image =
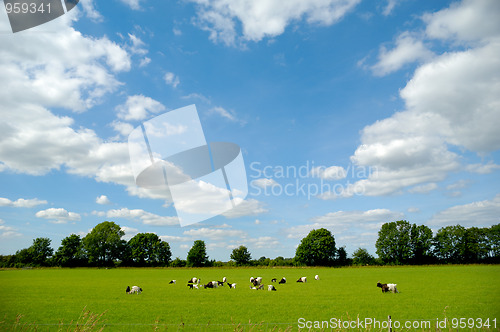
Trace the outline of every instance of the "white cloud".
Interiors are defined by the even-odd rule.
[[[254,180],[251,182],[252,186],[256,186],[260,188],[264,189],[268,187],[279,186],[279,185],[274,179],[268,178],[262,178]]]
[[[135,54],[144,55],[148,53],[148,50],[146,49],[145,48],[146,45],[140,38],[133,34],[129,33],[128,35],[130,40],[132,44],[130,48],[131,52]]]
[[[500,16],[500,5],[493,1],[472,1],[464,0],[436,13],[424,15],[424,20],[427,25],[426,38],[446,38],[455,43],[459,40],[469,46],[464,50],[446,52],[431,58],[417,69],[405,87],[399,93],[405,104],[405,110],[396,113],[389,118],[381,120],[362,129],[361,144],[350,159],[358,166],[371,167],[377,170],[366,178],[348,186],[342,194],[326,193],[319,197],[326,199],[352,196],[356,188],[367,195],[385,195],[403,192],[405,188],[416,186],[443,181],[449,173],[460,169],[460,158],[458,152],[452,152],[449,146],[454,145],[482,155],[500,149],[500,134],[496,125],[500,120],[500,84],[498,80],[500,73],[500,29],[496,19],[494,24],[480,15],[486,11],[491,11],[486,17]],[[468,169],[487,172],[495,168],[492,163],[490,167],[468,166]],[[385,71],[391,66],[384,66]]]
[[[23,235],[17,231],[14,227],[4,225],[5,223],[1,218],[0,220],[0,239],[9,239],[19,237]]]
[[[39,205],[47,204],[47,200],[40,200],[36,198],[32,199],[26,199],[20,198],[15,201],[11,201],[10,199],[0,197],[0,206],[7,206],[25,208],[31,208],[36,206]]]
[[[147,118],[151,113],[157,113],[165,110],[165,106],[159,102],[149,97],[142,95],[127,96],[127,101],[123,104],[116,107],[118,114],[117,116],[121,119],[129,121],[134,120],[143,120]]]
[[[218,114],[218,115],[222,116],[222,117],[234,122],[235,121],[237,121],[237,119],[233,111],[229,111],[221,107],[217,106],[218,107],[213,107],[210,111],[210,113]]]
[[[414,37],[408,32],[404,32],[397,37],[395,49],[387,50],[385,46],[380,47],[378,62],[370,68],[376,76],[383,76],[398,70],[408,63],[421,62],[428,60],[434,56],[434,53],[428,49],[420,39]]]
[[[70,26],[76,9],[60,19],[44,24],[43,29],[50,29],[51,33],[43,32],[42,28],[36,27],[29,33],[0,35],[1,48],[0,53],[0,82],[4,87],[0,92],[0,116],[2,120],[0,127],[0,169],[35,175],[41,175],[65,165],[69,171],[82,174],[90,169],[77,169],[80,165],[89,166],[88,157],[98,149],[103,143],[92,130],[84,128],[73,129],[74,120],[67,116],[60,116],[51,112],[48,108],[60,108],[77,112],[82,112],[99,103],[104,94],[114,91],[121,83],[114,78],[114,73],[130,70],[130,58],[126,51],[115,43],[106,38],[87,38]],[[93,164],[93,174],[84,175],[94,175],[105,160],[99,160],[99,164]],[[2,20],[0,24],[0,30],[7,30],[8,21]],[[37,49],[37,52],[26,52],[27,49]]]
[[[102,15],[95,9],[94,5],[93,0],[82,0],[78,3],[81,4],[84,12],[85,12],[86,16],[95,22],[101,22],[103,19]]]
[[[343,167],[339,166],[335,166],[327,167],[323,166],[319,166],[317,167],[313,167],[311,170],[311,175],[315,177],[318,177],[324,180],[339,180],[344,178],[347,176],[347,172]]]
[[[268,209],[265,208],[263,203],[257,200],[253,199],[245,199],[238,205],[234,208],[221,214],[227,218],[237,218],[245,216],[253,216],[268,212]]]
[[[124,239],[128,241],[129,240],[133,237],[139,233],[139,231],[138,229],[126,226],[122,226],[124,227],[121,227],[121,230],[125,232]]]
[[[309,24],[326,25],[332,25],[341,19],[361,1],[359,0],[312,0],[308,1],[296,0],[283,1],[275,0],[192,0],[197,3],[198,18],[201,28],[210,32],[210,39],[215,42],[222,42],[227,45],[234,45],[237,38],[236,26],[241,22],[243,41],[259,41],[266,37],[274,37],[282,34],[287,26],[293,22],[305,19]]]
[[[486,200],[475,202],[469,204],[453,206],[434,215],[427,224],[438,227],[459,224],[465,227],[487,227],[499,223],[500,207],[500,193],[491,200]]]
[[[159,236],[162,241],[171,242],[185,242],[193,240],[189,237],[176,236],[166,235],[163,235]]]
[[[179,224],[177,216],[161,216],[145,211],[141,209],[134,209],[123,208],[119,209],[114,209],[106,211],[106,218],[122,218],[135,221],[139,221],[147,225],[164,226],[175,225]]]
[[[97,204],[106,205],[111,204],[111,202],[107,196],[106,195],[102,195],[96,198],[96,202]]]
[[[492,162],[488,162],[487,164],[473,164],[467,165],[466,170],[470,172],[481,174],[489,174],[498,169],[500,169],[500,165],[496,164]]]
[[[68,211],[63,208],[49,208],[49,209],[38,211],[35,215],[36,217],[41,218],[47,219],[54,223],[62,223],[60,224],[66,223],[69,221],[81,221],[81,216],[77,213]]]
[[[466,41],[473,41],[493,38],[497,39],[500,29],[500,21],[497,19],[500,12],[500,3],[495,0],[464,0],[464,1],[452,3],[449,8],[441,10],[435,13],[429,13],[423,16],[423,20],[427,23],[426,32],[429,37],[440,39],[454,39],[461,42]]]
[[[386,16],[390,15],[398,3],[399,2],[403,0],[387,0],[387,4],[383,11],[383,15]]]
[[[462,179],[458,181],[447,186],[446,189],[449,190],[454,190],[466,188],[471,182],[470,180],[466,180]]]
[[[423,194],[427,194],[432,191],[436,189],[438,187],[436,183],[429,183],[427,184],[419,185],[409,189],[408,192],[413,193]]]
[[[123,136],[127,136],[133,131],[134,127],[130,124],[125,122],[117,121],[116,120],[111,123],[112,128],[116,131],[121,135]]]
[[[207,238],[211,240],[220,240],[232,237],[241,237],[246,236],[246,232],[239,230],[230,229],[224,228],[200,228],[198,229],[191,229],[183,232],[184,235],[194,238]]]
[[[130,7],[131,9],[136,10],[140,10],[141,8],[140,4],[141,0],[119,0],[123,3]]]
[[[164,76],[164,81],[165,79],[166,84],[170,85],[174,88],[175,88],[180,84],[180,80],[178,76],[171,72],[167,72]]]

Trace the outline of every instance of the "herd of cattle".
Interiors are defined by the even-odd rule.
[[[236,288],[236,283],[232,283],[228,282],[226,277],[222,277],[222,281],[210,281],[206,284],[201,283],[201,278],[193,277],[187,282],[187,286],[191,289],[210,288],[216,288],[223,287],[225,283],[230,288]],[[389,292],[396,293],[400,293],[397,289],[397,284],[391,283],[383,283],[377,282],[377,287],[381,288],[383,293]],[[264,284],[262,284],[263,278],[261,277],[251,277],[250,280],[251,285],[249,287],[253,290],[264,290]],[[138,286],[127,286],[126,291],[127,294],[139,294],[142,292],[142,288]],[[307,277],[301,277],[295,282],[300,283],[307,283]],[[271,284],[266,288],[270,291],[274,291],[278,290]],[[277,284],[285,284],[287,281],[284,276]],[[276,283],[278,279],[275,278],[271,279],[271,283]],[[168,284],[176,284],[176,280],[171,280]],[[319,276],[315,275],[314,279],[319,281]]]

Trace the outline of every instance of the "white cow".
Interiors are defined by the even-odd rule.
[[[131,294],[135,294],[133,293],[140,294],[142,292],[142,288],[141,288],[137,286],[132,286],[132,288],[131,288],[128,286],[127,285],[126,293]]]

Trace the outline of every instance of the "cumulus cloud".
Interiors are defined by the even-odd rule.
[[[140,4],[141,0],[119,0],[123,3],[131,8],[131,9],[136,10],[140,10],[141,8]]]
[[[379,53],[379,58],[377,63],[370,68],[376,76],[383,76],[398,70],[408,63],[418,62],[422,62],[433,57],[434,53],[425,46],[422,40],[416,38],[406,31],[399,35],[396,40],[396,45],[393,49],[389,50],[384,46],[381,47]]]
[[[36,198],[32,199],[26,199],[20,198],[15,201],[11,201],[11,200],[6,198],[0,197],[0,206],[7,206],[25,208],[31,208],[36,206],[39,205],[47,204],[47,200],[40,200]]]
[[[178,76],[171,72],[167,72],[164,76],[164,81],[165,79],[166,84],[170,85],[174,88],[175,88],[180,84],[180,80]]]
[[[116,107],[118,118],[128,121],[137,120],[143,120],[147,118],[151,113],[158,113],[165,110],[165,106],[159,102],[149,97],[142,95],[134,95],[132,96],[128,96],[125,104],[120,105]]]
[[[439,11],[435,13],[428,13],[423,16],[423,19],[426,23],[426,33],[430,38],[445,39],[453,39],[460,42],[471,41],[475,41],[487,39],[497,39],[500,29],[500,22],[497,18],[500,11],[500,3],[495,0],[464,0],[460,2],[451,3],[450,7]]]
[[[146,225],[165,226],[175,225],[179,224],[177,216],[162,216],[151,213],[141,209],[134,209],[123,208],[119,209],[113,209],[106,212],[106,218],[121,218],[130,220],[135,221],[139,221]]]
[[[253,216],[261,214],[268,212],[268,209],[265,208],[263,203],[257,200],[253,199],[245,199],[238,205],[234,208],[221,214],[227,218],[237,218],[245,216]]]
[[[227,45],[234,45],[239,37],[236,28],[240,23],[242,28],[241,35],[242,41],[259,41],[266,37],[274,37],[282,34],[287,26],[292,23],[304,19],[310,24],[323,25],[332,25],[340,20],[361,1],[359,0],[314,0],[310,1],[294,0],[285,1],[273,0],[240,0],[236,1],[222,0],[191,0],[197,4],[198,26],[210,33],[210,39],[214,42],[221,42]]]
[[[96,198],[96,203],[99,204],[104,205],[111,204],[111,202],[107,196],[106,195],[102,195]]]
[[[38,218],[42,218],[50,220],[50,222],[55,223],[65,224],[69,221],[81,221],[81,216],[77,213],[68,211],[63,208],[50,208],[48,209],[39,211],[34,215]]]
[[[319,166],[317,167],[313,167],[311,170],[311,174],[312,176],[320,178],[324,180],[339,180],[344,178],[347,176],[347,172],[343,167],[339,166],[331,166],[329,167]]]
[[[440,11],[422,16],[427,27],[422,38],[440,38],[456,45],[458,41],[467,46],[462,50],[454,50],[430,57],[418,57],[426,62],[419,66],[400,94],[405,104],[405,109],[387,118],[365,127],[361,133],[361,143],[350,160],[359,167],[371,167],[375,170],[367,177],[347,186],[342,193],[324,193],[319,198],[328,199],[353,196],[357,192],[374,196],[401,193],[406,189],[413,187],[413,191],[432,190],[433,184],[443,181],[450,172],[462,169],[459,154],[453,146],[480,154],[484,154],[500,149],[500,133],[495,126],[500,120],[500,86],[498,80],[500,73],[500,59],[495,55],[500,53],[500,30],[498,20],[491,21],[481,16],[491,17],[500,15],[500,4],[496,1],[489,0],[473,1],[465,0]],[[492,172],[496,167],[491,163],[484,166],[472,165],[465,167],[471,171]],[[408,61],[400,61],[405,56],[397,56],[398,61],[387,61],[397,65],[393,67],[380,63],[378,67],[385,73]],[[415,45],[417,34],[403,34],[399,45]]]
[[[439,227],[443,226],[459,224],[465,227],[488,227],[499,222],[498,216],[500,215],[500,193],[493,198],[494,199],[474,202],[463,205],[457,205],[437,213],[432,217],[428,223],[430,225]]]
[[[17,229],[13,227],[5,225],[5,223],[1,218],[0,220],[0,239],[9,239],[22,236],[22,234],[18,232],[17,233]]]
[[[252,185],[263,189],[270,187],[276,186],[280,186],[279,185],[274,179],[268,178],[261,178],[259,179],[253,180],[251,183]]]
[[[213,240],[220,240],[225,239],[231,237],[241,237],[246,235],[246,232],[239,230],[230,229],[224,228],[201,228],[197,229],[191,229],[183,232],[184,235],[194,238],[207,238]]]
[[[89,176],[95,176],[101,166],[110,160],[94,158],[108,146],[98,137],[94,131],[86,128],[73,128],[75,123],[71,117],[57,115],[48,109],[53,108],[60,108],[78,112],[86,111],[99,102],[105,94],[116,90],[121,83],[114,77],[117,72],[130,70],[130,58],[126,50],[105,37],[99,38],[86,37],[71,27],[74,9],[62,18],[43,25],[43,29],[50,29],[51,33],[40,31],[41,27],[33,28],[31,33],[15,34],[1,34],[0,39],[2,46],[0,53],[0,82],[4,87],[0,92],[0,116],[2,120],[0,127],[0,171],[8,170],[35,175],[42,175],[66,165],[68,171]],[[7,21],[3,19],[0,23],[0,30],[8,30]],[[26,52],[27,49],[37,49],[37,52]]]

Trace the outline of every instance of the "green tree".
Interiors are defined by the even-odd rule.
[[[424,225],[417,226],[416,224],[412,224],[410,231],[410,240],[409,247],[410,245],[411,255],[410,262],[414,264],[422,264],[429,263],[432,257],[432,253],[433,235],[432,230],[428,227]]]
[[[487,237],[488,245],[487,247],[489,252],[488,256],[495,261],[500,261],[500,223],[495,225],[494,225],[487,229]]]
[[[187,258],[187,266],[190,267],[200,267],[207,266],[209,262],[208,260],[208,256],[206,252],[206,246],[204,241],[200,240],[196,240],[188,253]]]
[[[123,250],[126,246],[126,242],[120,239],[125,233],[115,222],[105,221],[95,226],[83,239],[83,244],[89,260],[89,264],[100,266],[110,266],[114,264],[114,260],[121,259]]]
[[[295,260],[298,264],[304,264],[310,266],[330,266],[334,264],[336,253],[335,241],[334,237],[329,230],[322,228],[317,230],[313,230],[304,238],[296,249]]]
[[[81,266],[85,264],[85,259],[83,249],[83,243],[79,235],[72,234],[65,238],[61,241],[61,245],[56,252],[54,259],[56,264],[62,266],[68,267]]]
[[[240,266],[249,265],[251,260],[251,255],[247,248],[242,245],[237,248],[233,249],[232,254],[231,252],[230,258],[235,261],[237,266]],[[265,256],[264,259],[265,261]]]
[[[368,265],[374,265],[375,263],[375,258],[371,255],[369,253],[366,249],[362,248],[358,248],[353,254],[353,265],[363,266]]]
[[[377,255],[381,258],[384,263],[405,264],[409,262],[413,254],[410,244],[411,240],[411,231],[412,225],[408,222],[404,220],[393,222],[383,224],[378,233],[378,238],[375,245]]]
[[[344,266],[349,264],[349,260],[347,257],[347,253],[344,245],[343,247],[341,247],[337,248],[335,263],[338,266]]]
[[[488,254],[488,247],[489,245],[487,236],[488,230],[484,228],[471,227],[466,229],[464,234],[463,241],[464,250],[463,253],[463,261],[466,263],[478,263],[486,259]]]
[[[52,256],[54,250],[50,247],[51,241],[49,238],[35,238],[33,242],[32,246],[28,248],[29,255],[33,264],[37,266],[44,266],[48,265],[48,258]]]
[[[20,250],[16,251],[15,255],[14,264],[15,267],[21,267],[25,266],[30,265],[33,263],[31,254],[29,248],[25,248]]]
[[[434,238],[434,253],[437,259],[445,263],[460,263],[464,261],[463,256],[465,252],[464,239],[466,229],[460,225],[450,226],[443,227],[439,229]]]
[[[166,266],[170,262],[171,254],[169,243],[162,241],[155,233],[139,233],[129,240],[128,245],[130,249],[130,258],[136,265],[143,266],[160,266],[158,265]]]

